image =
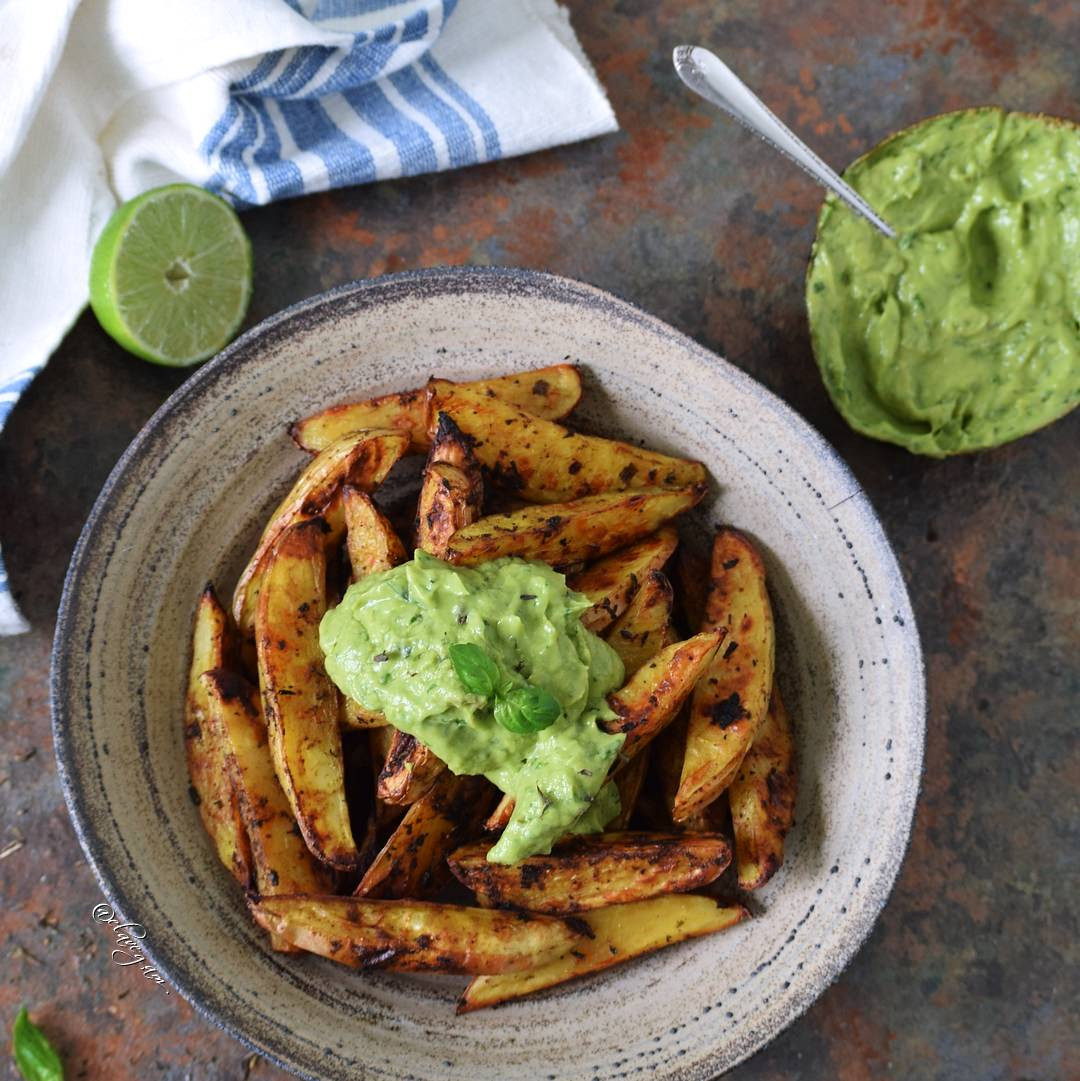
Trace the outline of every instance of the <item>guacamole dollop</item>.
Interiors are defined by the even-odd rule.
[[[1037,429],[1069,411],[1080,399],[1080,128],[1063,121],[987,108],[937,116],[898,133],[852,165],[843,176],[899,233],[891,241],[830,196],[822,210],[807,279],[807,299],[814,353],[836,407],[856,430],[927,455],[942,456],[994,446]]]
[[[474,568],[454,567],[418,550],[411,561],[351,584],[340,604],[325,614],[319,629],[327,673],[342,692],[368,709],[382,711],[392,725],[424,742],[456,774],[482,774],[516,800],[513,815],[487,859],[509,864],[535,853],[546,853],[565,832],[599,831],[619,811],[618,791],[604,780],[626,737],[605,733],[596,722],[614,717],[605,696],[622,684],[625,669],[613,648],[581,626],[580,615],[591,602],[566,587],[564,576],[544,564],[513,558],[498,559]],[[514,733],[495,721],[491,702],[465,689],[448,655],[451,644],[475,643],[496,663],[501,681],[543,688],[558,700],[563,713],[551,726],[536,732]]]

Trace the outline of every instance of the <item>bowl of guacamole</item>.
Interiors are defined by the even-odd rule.
[[[1064,120],[987,107],[939,115],[898,132],[853,163],[842,175],[898,231],[896,239],[888,239],[829,195],[821,211],[805,283],[813,351],[827,389],[838,410],[856,431],[934,458],[984,449],[1021,437],[1063,416],[1080,401],[1080,126]]]

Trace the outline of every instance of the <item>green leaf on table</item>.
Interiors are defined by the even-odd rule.
[[[17,1013],[12,1032],[12,1052],[18,1069],[25,1081],[64,1081],[63,1065],[57,1053],[41,1030],[30,1021],[25,1005]]]

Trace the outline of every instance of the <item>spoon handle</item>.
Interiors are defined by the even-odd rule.
[[[716,105],[787,157],[888,237],[895,238],[896,233],[865,201],[768,109],[766,105],[713,53],[703,47],[686,45],[675,48],[673,59],[677,74],[688,87],[706,100]]]

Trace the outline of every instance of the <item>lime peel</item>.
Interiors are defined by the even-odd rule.
[[[236,213],[224,200],[192,184],[175,184],[153,189],[120,206],[111,216],[96,244],[91,258],[90,304],[104,330],[128,352],[159,365],[182,367],[197,364],[216,354],[235,336],[245,316],[251,296],[252,266],[250,242]]]

